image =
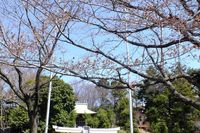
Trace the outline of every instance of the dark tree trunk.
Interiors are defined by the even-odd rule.
[[[38,127],[38,116],[39,118],[38,113],[38,108],[39,107],[35,106],[35,103],[29,99],[27,103],[28,110],[29,120],[29,125],[30,133],[37,133]]]
[[[38,125],[38,117],[37,113],[30,113],[29,116],[30,129],[30,133],[37,133]]]

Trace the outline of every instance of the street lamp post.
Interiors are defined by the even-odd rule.
[[[52,77],[52,72],[50,72],[50,80],[49,84],[48,97],[47,107],[46,118],[45,131],[45,133],[48,133],[49,117],[50,107],[51,96],[52,86],[52,79],[53,75]]]
[[[129,108],[130,122],[130,133],[133,133],[134,129],[133,131],[133,110],[132,95],[132,90],[130,89],[128,90],[129,94]],[[128,45],[126,42],[126,48],[127,60],[128,64],[127,62],[128,66],[130,64],[130,60],[129,49]],[[130,86],[130,71],[128,74],[128,83]]]

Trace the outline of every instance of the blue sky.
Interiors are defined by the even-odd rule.
[[[126,58],[126,53],[125,42],[120,39],[115,35],[108,34],[108,33],[98,29],[97,28],[92,26],[88,26],[87,24],[79,23],[71,23],[70,25],[72,26],[71,33],[70,35],[72,39],[83,45],[91,48],[94,40],[96,46],[106,45],[102,49],[107,52],[112,48],[114,48],[112,52],[111,52],[114,56],[119,55],[119,58]],[[84,57],[90,55],[90,53],[86,52],[86,51],[79,48],[77,48],[71,45],[67,45],[66,43],[60,42],[56,52],[55,51],[55,55],[58,61],[60,60],[58,59],[63,59],[66,61],[72,61],[72,60],[76,61],[80,59],[80,60]],[[193,58],[193,57],[195,53],[198,59],[200,55],[199,50],[200,49],[196,49],[183,56],[180,58],[183,64],[187,65],[187,67],[195,68],[199,68],[200,64],[199,58],[198,60]],[[135,36],[130,36],[130,39],[134,41],[138,41],[138,39],[142,39],[142,42],[150,43],[150,44],[157,40],[153,37],[152,32],[146,31],[133,35]],[[143,49],[131,45],[129,46],[131,61],[131,63],[134,63],[135,59],[139,58],[141,61]],[[174,36],[171,31],[167,29],[163,32],[164,36],[168,39],[173,38]],[[66,82],[70,82],[74,80],[76,78],[64,76],[63,78]],[[5,20],[4,19],[5,25],[11,26],[12,23]],[[112,12],[111,14],[103,14],[100,16],[108,17],[112,16]],[[167,62],[170,65],[175,60],[171,60]],[[138,66],[137,69],[141,69]],[[91,37],[93,37],[93,41]]]

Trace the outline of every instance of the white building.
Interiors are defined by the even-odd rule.
[[[120,129],[120,127],[114,128],[91,128],[87,126],[84,125],[86,125],[83,115],[86,114],[93,114],[97,113],[93,111],[88,109],[88,107],[87,103],[77,103],[76,102],[75,111],[77,114],[78,115],[76,121],[76,127],[72,128],[73,127],[65,127],[53,126],[53,130],[54,128],[55,132],[64,133],[117,133]]]

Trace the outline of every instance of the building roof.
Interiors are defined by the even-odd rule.
[[[75,108],[75,112],[78,114],[94,114],[97,113],[93,111],[88,109],[88,104],[86,103],[76,103]]]

